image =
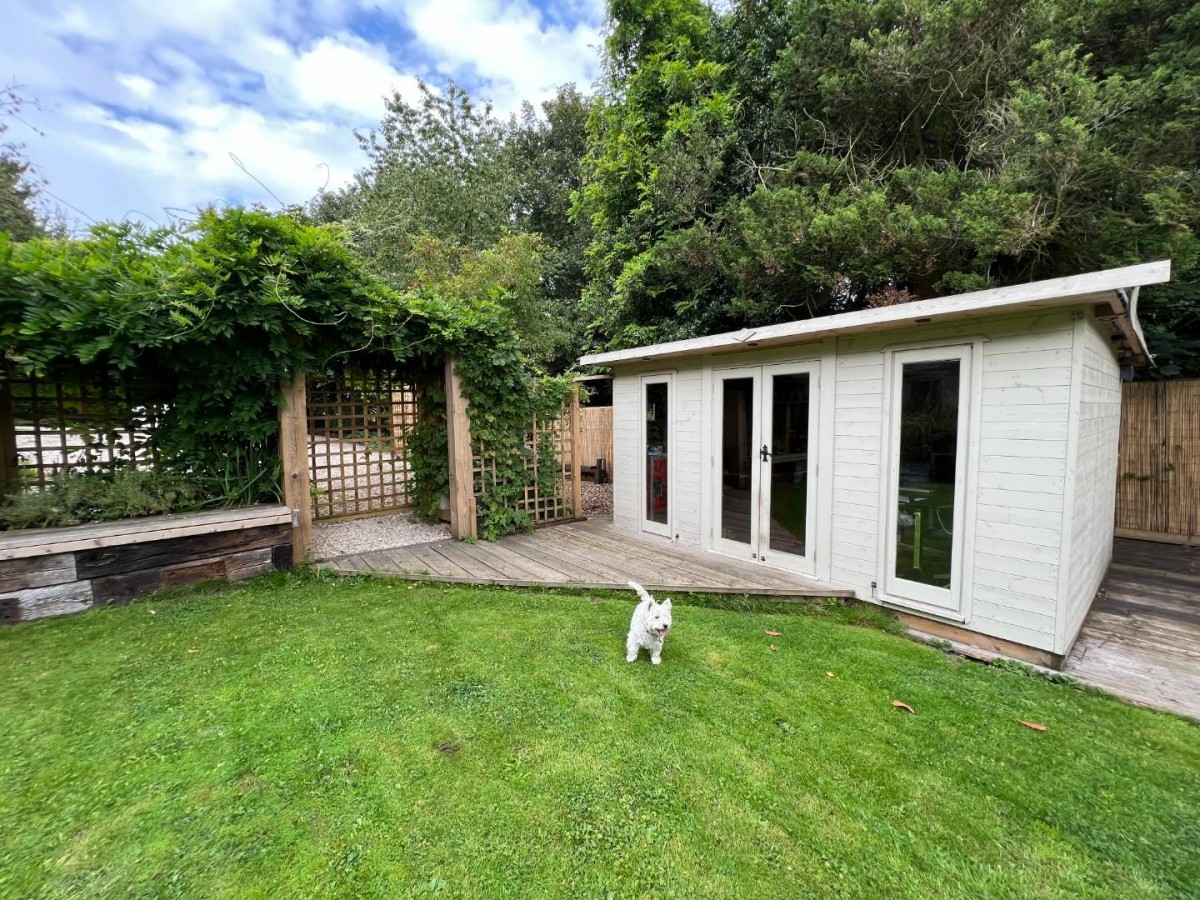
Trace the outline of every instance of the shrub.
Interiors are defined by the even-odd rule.
[[[58,527],[200,509],[204,505],[202,488],[189,479],[176,475],[127,468],[115,473],[61,474],[43,489],[23,492],[7,498],[0,507],[0,531],[40,527]]]

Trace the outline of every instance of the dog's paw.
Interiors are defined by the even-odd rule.
[[[661,657],[652,657],[651,661],[653,665],[657,665],[661,664]]]
[[[626,659],[627,663],[634,663],[637,658],[637,653],[627,654]]]

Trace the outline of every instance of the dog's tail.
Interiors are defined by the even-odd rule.
[[[641,600],[652,603],[653,599],[643,586],[633,581],[627,581],[628,585],[637,592]]]

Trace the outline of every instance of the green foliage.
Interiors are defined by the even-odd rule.
[[[483,512],[484,535],[492,537],[531,525],[528,516],[511,508],[537,474],[525,468],[525,434],[535,415],[546,421],[558,417],[572,385],[568,379],[538,380],[530,373],[512,322],[534,310],[513,304],[530,295],[537,278],[537,237],[511,235],[476,253],[426,236],[416,244],[420,291],[400,294],[390,288],[351,250],[338,227],[313,225],[289,216],[237,208],[207,213],[188,231],[147,230],[131,225],[102,225],[80,241],[36,240],[17,245],[0,234],[0,344],[9,360],[28,369],[51,372],[74,366],[138,371],[139,399],[163,406],[155,437],[162,470],[186,475],[211,501],[240,504],[279,499],[278,408],[280,386],[299,371],[317,375],[338,362],[404,371],[421,389],[421,420],[409,443],[419,507],[432,515],[448,485],[443,369],[446,353],[459,357],[477,447],[496,459],[495,484],[486,485],[490,503]]]
[[[133,469],[126,469],[111,473],[64,474],[57,477],[42,490],[19,493],[4,499],[0,506],[0,531],[30,528],[59,527],[169,513],[194,511],[202,507],[207,496],[205,489],[193,479],[177,475]]]
[[[711,9],[697,0],[624,0],[611,4],[606,80],[590,125],[590,148],[577,210],[595,229],[589,256],[588,308],[599,342],[620,346],[799,318],[1166,257],[1173,258],[1174,283],[1143,291],[1142,314],[1163,374],[1200,374],[1200,109],[1200,8],[1183,0],[1157,0],[1153,4],[934,0],[766,0]]]
[[[401,292],[438,292],[466,301],[489,299],[505,311],[529,363],[544,371],[563,371],[576,359],[580,320],[575,309],[581,287],[584,231],[568,221],[569,195],[578,185],[587,103],[573,88],[564,87],[555,99],[544,104],[545,123],[529,108],[507,125],[493,115],[490,106],[475,104],[465,90],[450,82],[443,95],[422,84],[420,102],[414,105],[397,94],[390,98],[380,127],[359,138],[369,161],[350,188],[318,197],[309,210],[318,220],[343,224],[355,247],[390,286]]]
[[[528,434],[535,418],[547,423],[560,416],[574,388],[570,377],[537,377],[525,367],[518,340],[501,309],[493,302],[451,303],[434,293],[415,296],[411,307],[426,322],[431,337],[457,359],[468,407],[475,453],[494,462],[483,474],[484,502],[479,506],[480,533],[489,540],[533,525],[531,517],[516,506],[536,477],[546,477],[544,466],[535,471],[526,466],[532,452],[526,447]],[[449,485],[444,393],[431,389],[421,407],[420,422],[409,444],[419,507],[432,515]]]
[[[234,208],[205,214],[187,230],[147,229],[131,224],[102,224],[81,240],[39,239],[16,245],[0,234],[0,342],[9,360],[33,371],[51,372],[83,366],[136,371],[144,401],[165,404],[155,436],[163,469],[187,473],[226,501],[255,502],[278,497],[277,408],[280,385],[297,371],[317,371],[339,355],[358,353],[362,359],[394,359],[394,351],[405,339],[408,313],[399,297],[368,272],[335,229],[305,224],[288,216]]]

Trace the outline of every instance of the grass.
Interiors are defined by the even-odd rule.
[[[0,773],[0,896],[184,896],[957,897],[1193,897],[1200,882],[1200,731],[1187,722],[1020,673],[963,662],[879,629],[853,627],[847,619],[879,620],[874,612],[824,606],[815,614],[680,604],[661,667],[622,661],[629,598],[273,576],[241,587],[197,592],[0,631]],[[916,716],[892,707],[892,698],[910,703]],[[1025,728],[1017,719],[1041,722],[1045,733]]]

